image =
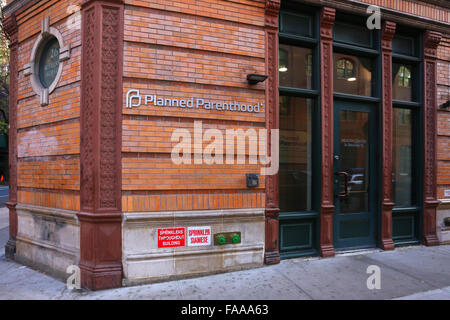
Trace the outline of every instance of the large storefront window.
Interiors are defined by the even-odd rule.
[[[312,50],[309,48],[305,48],[284,44],[279,44],[279,86],[312,89],[312,75],[311,71],[312,63]]]
[[[312,101],[309,99],[285,96],[280,96],[280,142],[279,195],[279,204],[280,210],[284,212],[303,211],[307,211],[312,210],[311,200],[312,186]]]
[[[333,27],[332,54],[333,63],[326,69],[329,50],[325,53],[321,71],[319,26],[320,13],[296,4],[284,3],[280,15],[279,50],[279,126],[280,130],[279,205],[279,247],[281,257],[292,257],[318,251],[322,191],[333,203],[332,241],[335,250],[351,248],[377,246],[380,240],[380,229],[384,230],[380,218],[384,203],[381,197],[388,178],[382,174],[383,166],[391,161],[386,156],[384,138],[391,136],[392,140],[392,199],[394,206],[392,213],[392,238],[396,244],[420,240],[421,207],[423,171],[423,156],[420,152],[423,140],[422,102],[423,98],[422,79],[423,61],[421,44],[422,34],[416,30],[405,30],[399,25],[393,40],[392,63],[392,106],[392,132],[383,131],[391,118],[384,113],[387,84],[382,76],[390,71],[382,54],[385,48],[381,46],[383,32],[360,27],[366,23],[366,19],[337,10]],[[327,111],[328,102],[320,106],[320,81],[333,86],[333,111],[321,114],[321,110]],[[321,141],[321,129],[332,127],[333,148],[326,149],[328,140]],[[332,175],[332,189],[320,188],[329,181],[322,180],[321,171]],[[326,152],[326,159],[332,159],[332,168],[321,162],[321,152]]]
[[[421,98],[422,94],[419,77],[421,65],[419,42],[420,32],[404,29],[398,25],[392,43],[393,50],[392,57],[393,61],[392,65],[393,129],[393,154],[392,179],[393,201],[395,205],[392,214],[392,231],[394,243],[417,241],[420,237],[420,213],[422,208],[419,204],[421,189],[421,181],[422,169],[420,165],[423,156],[420,152],[421,128],[420,114],[422,109]]]
[[[393,117],[393,187],[393,197],[394,203],[398,206],[409,206],[413,205],[413,197],[412,188],[413,184],[412,177],[412,131],[411,110],[408,109],[394,108]]]
[[[320,158],[318,154],[320,150],[320,137],[317,133],[319,127],[318,116],[318,106],[320,71],[318,62],[319,58],[319,46],[317,24],[319,16],[309,8],[286,4],[281,4],[286,11],[282,10],[280,14],[279,51],[279,149],[279,163],[278,182],[280,215],[279,220],[279,246],[281,258],[292,257],[317,253],[319,220],[318,209],[320,197]]]

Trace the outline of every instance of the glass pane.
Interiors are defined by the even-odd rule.
[[[338,53],[334,53],[334,91],[337,92],[357,95],[366,96],[372,96],[372,62],[370,59],[347,55]]]
[[[413,68],[412,65],[407,65],[403,64],[393,63],[392,73],[393,79],[393,99],[397,100],[412,101],[413,99],[412,80],[413,82],[412,76],[412,72]]]
[[[340,150],[341,154],[340,171],[348,172],[349,187],[348,185],[349,196],[341,199],[340,208],[340,213],[356,213],[368,211],[369,159],[369,145],[368,141],[369,123],[369,115],[365,112],[359,112],[347,110],[340,110]],[[344,192],[344,178],[340,178],[342,182],[340,188],[340,192]]]
[[[279,30],[283,33],[288,33],[301,36],[312,37],[312,20],[310,16],[296,14],[286,13],[281,13],[280,18],[281,16],[280,23],[281,25]]]
[[[43,49],[39,62],[39,76],[41,83],[44,88],[48,88],[54,80],[57,74],[59,67],[59,44],[56,38],[54,38],[48,42]]]
[[[311,132],[312,122],[312,100],[308,99],[284,96],[280,96],[280,150],[279,155],[280,159],[279,176],[279,205],[282,212],[303,211],[308,211],[312,209],[311,203],[312,181],[312,164],[311,160],[312,154]]]
[[[284,44],[279,44],[279,85],[281,86],[301,88],[312,89],[312,62],[313,64],[312,50],[307,48],[302,48]]]
[[[363,28],[359,25],[343,24],[345,23],[336,22],[334,28],[334,37],[335,41],[342,42],[355,45],[358,45],[366,47],[372,47],[372,40],[371,31],[365,27]]]
[[[393,52],[396,53],[413,56],[415,55],[415,49],[414,51],[415,43],[414,38],[397,35],[395,35],[392,41],[392,44]]]
[[[413,205],[412,196],[412,128],[411,110],[395,108],[393,110],[393,161],[393,200],[396,206],[409,206]]]

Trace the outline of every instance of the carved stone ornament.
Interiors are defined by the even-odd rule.
[[[278,16],[278,15],[280,8],[281,1],[279,0],[266,0],[265,5],[265,11],[266,15],[269,15]]]
[[[41,106],[48,105],[49,98],[49,94],[53,92],[57,85],[61,77],[63,69],[63,61],[70,59],[70,45],[65,45],[61,33],[55,28],[50,26],[50,22],[47,16],[41,23],[41,32],[35,42],[31,52],[30,62],[25,65],[24,76],[30,76],[31,85],[34,92],[40,96],[40,102]],[[44,87],[39,76],[39,64],[41,56],[47,43],[52,39],[56,39],[59,45],[59,66],[55,77],[48,87]]]

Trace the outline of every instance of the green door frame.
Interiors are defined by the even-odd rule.
[[[342,178],[336,175],[334,177],[335,208],[333,220],[333,239],[335,250],[344,249],[357,248],[376,247],[378,235],[378,202],[377,197],[378,177],[377,172],[379,168],[377,156],[378,144],[376,108],[376,104],[334,100],[334,154],[333,164],[335,173],[341,171],[340,165],[342,160],[340,146],[340,111],[344,110],[360,112],[364,112],[368,114],[369,128],[368,132],[369,162],[368,204],[368,212],[341,214],[340,210],[341,206],[341,199],[335,196],[340,192],[340,185]],[[368,220],[368,225],[369,231],[368,236],[362,237],[351,237],[344,239],[340,238],[341,223],[350,222],[360,222]]]

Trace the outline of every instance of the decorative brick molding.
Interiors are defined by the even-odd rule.
[[[10,236],[5,248],[5,254],[7,259],[13,259],[16,251],[17,223],[17,215],[16,211],[17,199],[17,110],[18,88],[18,25],[15,15],[11,15],[4,19],[3,24],[4,29],[9,39],[10,57],[10,77],[9,100],[9,200],[6,204],[9,210],[9,230]]]
[[[333,82],[332,29],[335,18],[335,9],[324,7],[321,12],[320,21],[320,42],[321,76],[321,135],[322,175],[321,198],[320,221],[321,230],[320,233],[320,252],[323,257],[329,257],[334,256],[333,235],[333,222],[334,202],[333,179]]]
[[[119,1],[85,1],[82,6],[82,31],[81,112],[80,164],[81,168],[80,187],[80,211],[78,215],[80,223],[80,265],[82,286],[95,290],[122,286],[122,253],[121,224],[122,220],[121,195],[121,133],[123,49],[123,3]]]
[[[278,78],[278,15],[280,7],[280,0],[266,0],[265,13],[265,24],[266,70],[268,77],[266,84],[266,127],[269,133],[271,129],[279,129],[279,109]],[[265,193],[266,191],[266,212],[265,235],[265,245],[264,262],[267,264],[276,264],[280,262],[279,247],[279,224],[278,181],[278,174],[266,176]],[[271,150],[271,139],[268,135],[268,146],[267,150]]]
[[[394,250],[394,244],[392,238],[392,210],[394,206],[392,199],[392,174],[393,122],[392,99],[392,39],[395,33],[396,27],[396,23],[385,21],[382,28],[382,88],[382,196],[381,237],[381,248],[385,250]]]
[[[427,31],[424,35],[423,43],[424,49],[424,73],[423,71],[424,79],[424,104],[423,108],[424,134],[424,193],[423,216],[423,243],[428,246],[437,245],[439,244],[436,232],[436,214],[437,206],[441,203],[437,199],[437,104],[437,61],[437,48],[442,36],[439,32]]]
[[[70,45],[65,45],[64,40],[60,32],[55,28],[50,26],[50,18],[46,17],[41,22],[41,32],[35,42],[31,52],[30,62],[25,65],[24,72],[24,76],[30,76],[31,85],[35,93],[40,96],[40,102],[42,106],[48,105],[49,96],[55,89],[62,75],[63,67],[63,62],[70,58]],[[39,78],[39,60],[45,45],[50,38],[56,38],[59,44],[59,64],[57,73],[55,78],[48,88],[43,87]]]

